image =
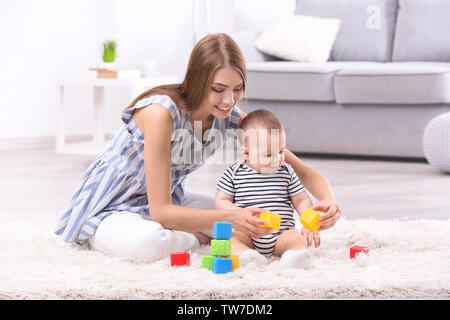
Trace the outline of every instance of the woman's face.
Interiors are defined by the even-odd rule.
[[[239,102],[243,95],[243,91],[244,83],[239,72],[232,68],[227,66],[219,69],[215,72],[212,83],[210,88],[207,88],[207,92],[202,107],[211,115],[218,118],[223,118],[228,117],[233,107]]]

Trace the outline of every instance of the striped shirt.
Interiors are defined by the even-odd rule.
[[[272,174],[263,174],[249,167],[243,163],[236,163],[228,167],[217,184],[216,188],[228,194],[233,196],[233,201],[235,205],[243,208],[250,207],[256,207],[268,210],[281,215],[281,219],[280,230],[290,229],[295,228],[294,210],[291,202],[290,197],[305,191],[304,187],[295,172],[289,164],[285,163]]]
[[[240,116],[240,111],[238,107],[234,107],[229,116],[223,119],[215,118],[210,131],[205,136],[204,142],[195,137],[189,115],[178,108],[168,95],[154,95],[140,100],[133,106],[122,113],[121,122],[115,129],[104,152],[98,156],[88,168],[71,199],[68,207],[61,217],[55,230],[56,234],[61,236],[65,242],[74,242],[81,244],[94,234],[101,221],[106,217],[114,213],[125,211],[150,216],[146,187],[143,150],[144,146],[144,135],[137,126],[133,118],[133,111],[154,104],[162,105],[170,111],[173,123],[173,132],[171,138],[171,198],[173,204],[180,205],[184,198],[185,190],[184,182],[187,175],[200,167],[230,136],[230,132],[238,128]]]

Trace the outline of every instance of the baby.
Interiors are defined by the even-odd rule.
[[[215,204],[216,209],[228,209],[238,207],[257,207],[279,214],[281,218],[280,229],[267,236],[259,238],[253,238],[239,230],[233,232],[231,241],[233,254],[239,255],[241,265],[253,261],[267,263],[267,258],[274,255],[280,257],[280,264],[290,267],[307,268],[311,260],[311,253],[306,249],[308,246],[307,237],[311,236],[311,232],[303,228],[299,233],[295,228],[296,222],[294,215],[294,209],[301,214],[308,208],[312,206],[312,202],[298,177],[290,165],[284,162],[285,134],[282,124],[274,114],[264,109],[260,109],[249,113],[242,122],[239,136],[241,144],[241,154],[244,161],[236,163],[227,168],[216,187]],[[320,241],[318,233],[314,233],[314,239],[317,246]]]

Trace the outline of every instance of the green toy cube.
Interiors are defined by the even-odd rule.
[[[212,271],[213,269],[213,262],[214,256],[210,255],[203,255],[201,261],[201,268],[205,268]]]
[[[211,255],[214,256],[227,256],[231,254],[231,240],[227,239],[228,240],[218,239],[215,239],[211,240]]]

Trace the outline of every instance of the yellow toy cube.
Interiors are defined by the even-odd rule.
[[[269,222],[268,223],[267,225],[259,225],[259,227],[271,228],[276,231],[280,229],[281,216],[275,213],[268,211],[260,214],[260,220],[264,220]]]
[[[320,214],[317,212],[309,208],[305,210],[305,211],[301,216],[299,220],[302,223],[303,227],[313,232],[316,232],[319,228],[318,224],[319,222]]]
[[[232,271],[233,271],[238,268],[239,268],[239,256],[231,255],[226,257],[229,258],[232,260]]]

